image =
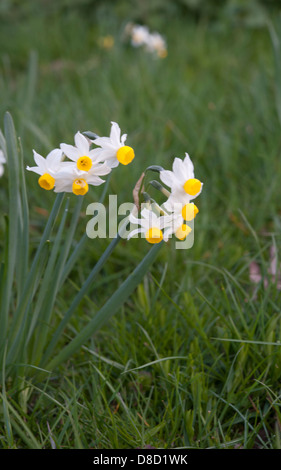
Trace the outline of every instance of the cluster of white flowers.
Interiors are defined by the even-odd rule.
[[[3,175],[4,171],[4,163],[6,163],[6,160],[4,154],[2,150],[0,150],[0,178]]]
[[[167,55],[167,47],[165,39],[157,32],[150,33],[149,29],[145,26],[136,24],[129,23],[126,27],[125,32],[130,36],[131,40],[131,44],[136,47],[144,46],[147,51],[154,53],[156,53],[158,57],[165,58]]]
[[[110,136],[90,138],[77,131],[74,137],[75,146],[64,143],[60,144],[60,148],[53,149],[45,158],[34,151],[34,159],[37,166],[31,167],[27,166],[27,170],[32,171],[39,175],[38,183],[44,189],[58,192],[71,192],[77,195],[85,195],[89,189],[89,185],[98,186],[105,182],[101,177],[108,174],[120,164],[127,165],[135,158],[134,149],[124,144],[128,135],[122,134],[118,123],[112,122]],[[161,182],[171,190],[169,191],[161,185],[159,186],[162,192],[167,196],[167,200],[160,206],[155,202],[147,201],[141,212],[141,218],[136,218],[133,210],[129,217],[129,221],[139,227],[129,233],[128,240],[141,232],[151,244],[167,241],[174,234],[178,240],[183,240],[191,233],[192,229],[189,223],[193,221],[199,211],[193,201],[202,191],[203,183],[195,178],[193,164],[187,152],[184,159],[174,158],[172,172],[158,167]],[[1,165],[5,160],[4,155],[0,151],[0,176],[1,174]]]
[[[130,222],[140,226],[136,229],[131,231],[128,238],[131,238],[140,233],[144,234],[146,240],[150,243],[160,243],[162,240],[167,241],[174,234],[179,240],[183,240],[191,233],[192,229],[188,223],[193,221],[199,211],[196,205],[192,201],[202,192],[203,183],[194,177],[194,169],[193,164],[188,154],[186,152],[184,160],[179,158],[175,158],[172,171],[166,170],[160,171],[160,179],[171,190],[166,202],[160,206],[156,206],[156,212],[152,204],[148,207],[142,208],[140,220],[131,214],[129,218]]]
[[[27,166],[27,170],[32,171],[40,175],[38,182],[41,187],[47,190],[53,190],[56,192],[72,192],[77,195],[85,195],[89,189],[89,185],[98,186],[105,182],[101,177],[110,173],[113,168],[117,167],[120,163],[124,165],[128,164],[133,160],[135,155],[133,149],[125,144],[127,134],[121,135],[121,131],[118,123],[112,122],[111,132],[109,137],[98,137],[93,140],[89,139],[79,132],[76,133],[74,138],[75,146],[63,143],[57,148],[51,151],[45,158],[34,151],[34,159],[37,166],[31,167]],[[97,148],[91,148],[94,143]]]

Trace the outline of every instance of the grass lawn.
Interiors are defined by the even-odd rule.
[[[167,38],[168,56],[158,60],[142,49],[135,49],[123,40],[124,27],[128,18],[101,17],[96,23],[72,11],[64,16],[52,14],[10,19],[1,26],[0,112],[2,124],[5,111],[10,110],[22,142],[25,165],[33,165],[32,148],[44,155],[62,142],[72,143],[75,132],[88,130],[108,136],[111,121],[117,121],[137,154],[134,163],[125,167],[118,167],[110,179],[108,194],[118,194],[118,204],[132,201],[132,191],[143,170],[153,163],[169,169],[175,156],[182,158],[187,151],[193,160],[197,177],[204,182],[204,188],[196,203],[200,211],[196,219],[194,246],[189,250],[176,250],[174,240],[165,243],[150,271],[115,316],[72,357],[40,382],[27,376],[20,382],[7,379],[5,390],[9,413],[0,405],[0,448],[116,449],[121,448],[281,448],[280,382],[281,370],[280,282],[268,273],[273,251],[277,255],[280,247],[281,209],[281,137],[278,113],[278,91],[281,84],[277,79],[272,45],[268,27],[250,28],[244,25],[218,24],[175,17],[168,23],[160,23],[159,30]],[[87,295],[79,305],[57,346],[57,352],[85,326],[150,249],[144,239],[120,242]],[[108,239],[87,239],[83,252],[58,294],[50,332],[60,320],[96,262],[109,243]],[[38,245],[56,194],[41,190],[33,173],[26,172],[27,191],[30,211],[30,239],[34,246]],[[87,205],[99,199],[101,190],[93,187],[84,199],[75,242],[84,234],[89,218],[86,214]],[[4,248],[4,214],[7,210],[7,177],[3,174],[0,191],[0,249]],[[115,45],[108,49],[101,47],[101,37],[113,35]],[[253,283],[249,272],[255,265],[260,268],[260,279]],[[76,198],[70,195],[70,213]]]

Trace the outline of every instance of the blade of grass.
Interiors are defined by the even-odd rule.
[[[20,186],[20,200],[21,204],[19,217],[20,225],[20,233],[18,245],[18,252],[17,261],[16,265],[18,274],[17,279],[17,286],[18,292],[17,301],[17,305],[21,296],[24,283],[26,278],[26,274],[28,271],[29,240],[29,212],[26,188],[24,168],[23,159],[23,151],[20,139],[19,141],[19,152]]]
[[[158,359],[142,365],[135,368],[129,369],[121,373],[124,374],[151,366],[168,360],[176,360],[174,359],[185,360],[185,361],[189,358],[186,356],[172,356],[168,357],[160,358]]]
[[[28,427],[24,420],[15,409],[9,402],[7,402],[8,408],[11,414],[14,418],[13,422],[12,420],[12,425],[21,436],[23,440],[27,443],[30,448],[37,449],[41,449],[41,445],[40,445],[32,432]],[[1,392],[0,395],[3,400],[3,395]]]
[[[9,412],[8,403],[6,392],[6,387],[5,382],[6,384],[5,370],[6,356],[7,348],[7,344],[4,351],[3,359],[2,372],[2,385],[3,407],[3,415],[7,433],[7,439],[9,447],[12,448],[14,444],[14,440],[13,435]]]

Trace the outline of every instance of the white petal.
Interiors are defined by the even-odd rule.
[[[61,149],[65,155],[69,158],[74,161],[77,161],[80,155],[80,154],[77,148],[71,145],[62,143],[63,144],[60,144]]]
[[[137,225],[141,225],[142,219],[139,219],[135,217],[131,212],[129,216],[129,221],[132,223]]]
[[[42,173],[43,175],[46,171],[46,161],[44,157],[43,157],[35,151],[33,149],[33,152],[34,160],[37,165]]]
[[[115,156],[113,157],[109,157],[105,158],[106,165],[111,168],[116,168],[119,164],[119,162]]]
[[[119,165],[119,162],[116,157],[116,150],[114,150],[107,148],[102,148],[98,149],[95,149],[91,151],[91,158],[96,162],[104,162],[111,168],[115,167]]]
[[[46,165],[48,169],[52,169],[53,171],[57,171],[59,168],[61,163],[62,157],[62,150],[60,149],[55,149],[49,153],[46,158]]]
[[[110,134],[110,138],[112,141],[114,145],[120,145],[120,142],[121,130],[119,126],[116,122],[111,122],[112,125]]]
[[[173,218],[173,214],[165,216],[161,216],[159,219],[159,227],[162,229],[166,227],[167,227],[171,226]]]
[[[91,184],[95,186],[98,186],[104,183],[105,181],[98,176],[92,175],[89,176],[85,178],[88,184]]]
[[[72,187],[73,181],[71,180],[62,179],[62,180],[55,179],[55,187],[54,191],[57,192],[72,192]]]
[[[169,187],[172,188],[173,185],[175,180],[175,176],[173,172],[168,170],[162,170],[159,175],[162,182]]]
[[[177,204],[181,203],[180,204],[184,205],[188,203],[193,199],[197,196],[196,195],[194,196],[189,195],[183,191],[181,192],[179,192],[176,196],[175,194],[174,203],[173,205]]]
[[[166,243],[167,242],[169,238],[170,238],[173,233],[173,229],[170,227],[171,228],[166,228],[168,229],[164,230],[163,235],[163,239]]]
[[[89,170],[88,174],[98,175],[101,176],[109,174],[111,171],[111,169],[107,164],[103,163],[105,164],[97,165],[93,165],[91,169]]]
[[[188,154],[189,153],[185,153],[185,158],[183,162],[186,170],[185,170],[187,174],[187,179],[190,178],[194,178],[194,166]]]
[[[173,171],[175,176],[178,181],[181,181],[184,177],[184,166],[183,161],[179,158],[175,158],[173,164]]]
[[[87,155],[89,151],[89,143],[86,137],[78,131],[75,135],[74,138],[75,144],[81,156]]]
[[[168,199],[163,205],[167,211],[174,211],[176,204],[177,206],[180,202],[183,205],[188,203],[190,201],[190,197],[192,196],[188,196],[184,191],[174,191],[176,192],[172,192]]]
[[[76,166],[76,164],[72,164],[69,162],[65,162],[61,167],[61,168],[56,174],[56,179],[63,180],[70,180],[72,181],[80,176],[80,173]]]
[[[121,137],[121,143],[124,145],[127,138],[127,134],[123,134]]]
[[[93,149],[88,152],[88,155],[91,159],[93,163],[99,163],[97,162],[101,161],[99,157],[103,153],[103,149],[97,148],[95,149]]]
[[[43,175],[43,173],[38,166],[34,167],[30,167],[28,166],[25,168],[29,171],[31,171],[39,175]]]
[[[128,240],[136,235],[136,234],[141,233],[145,233],[146,231],[147,230],[143,228],[140,228],[136,229],[129,233],[128,238],[127,236],[127,240]]]
[[[142,208],[141,214],[142,218],[149,220],[151,218],[151,214],[152,214],[154,213],[150,210],[146,208],[144,208],[143,210]]]
[[[114,145],[109,137],[98,137],[97,139],[93,140],[93,142],[94,144],[103,148],[108,148],[113,149],[115,148]]]

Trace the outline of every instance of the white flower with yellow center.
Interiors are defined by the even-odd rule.
[[[192,222],[195,218],[199,211],[198,207],[192,202],[190,202],[184,205],[180,203],[175,203],[173,206],[173,212],[165,217],[165,223],[166,227],[168,227],[165,233],[168,237],[174,234],[177,238],[181,240],[185,239],[188,234],[193,230],[186,222]]]
[[[105,163],[101,164],[97,163],[93,163],[90,170],[86,171],[82,171],[78,169],[76,165],[72,163],[69,165],[66,163],[56,175],[56,181],[55,192],[72,192],[76,195],[85,195],[89,189],[89,185],[98,186],[105,182],[100,176],[106,175],[111,172],[111,168],[108,167]]]
[[[62,163],[62,159],[63,155],[61,149],[54,149],[45,158],[39,154],[34,150],[33,151],[34,160],[37,166],[31,167],[27,166],[26,169],[34,172],[39,175],[38,183],[43,189],[47,190],[51,190],[54,188],[56,181],[56,176],[57,172],[61,169],[62,165],[68,165],[68,163]]]
[[[166,231],[164,230],[166,227],[166,216],[158,216],[151,210],[144,208],[141,212],[141,219],[136,218],[133,214],[130,214],[129,221],[133,224],[139,225],[140,227],[131,231],[127,239],[129,239],[142,232],[149,243],[154,244],[161,242],[162,240],[167,241]]]
[[[94,161],[96,162],[97,160],[95,156],[94,149],[90,150],[90,146],[91,144],[87,138],[82,134],[78,131],[74,136],[75,146],[63,143],[59,145],[64,154],[71,160],[75,162],[78,170],[85,171],[89,171],[92,166]]]
[[[119,126],[116,122],[111,122],[112,126],[111,128],[110,137],[99,137],[92,141],[96,145],[101,148],[94,149],[93,152],[94,157],[99,161],[103,161],[112,168],[116,167],[120,164],[127,165],[134,159],[135,155],[134,151],[131,147],[124,145],[127,137],[126,133],[121,136],[121,131]]]
[[[0,178],[3,175],[4,171],[4,165],[2,165],[6,163],[6,160],[4,154],[2,150],[0,150]]]
[[[165,209],[173,212],[175,204],[179,203],[183,206],[185,205],[198,196],[202,192],[203,183],[194,177],[194,167],[188,154],[186,153],[185,159],[175,158],[173,165],[173,171],[163,170],[160,173],[160,180],[166,185],[171,188],[171,193],[168,199],[164,205]]]

